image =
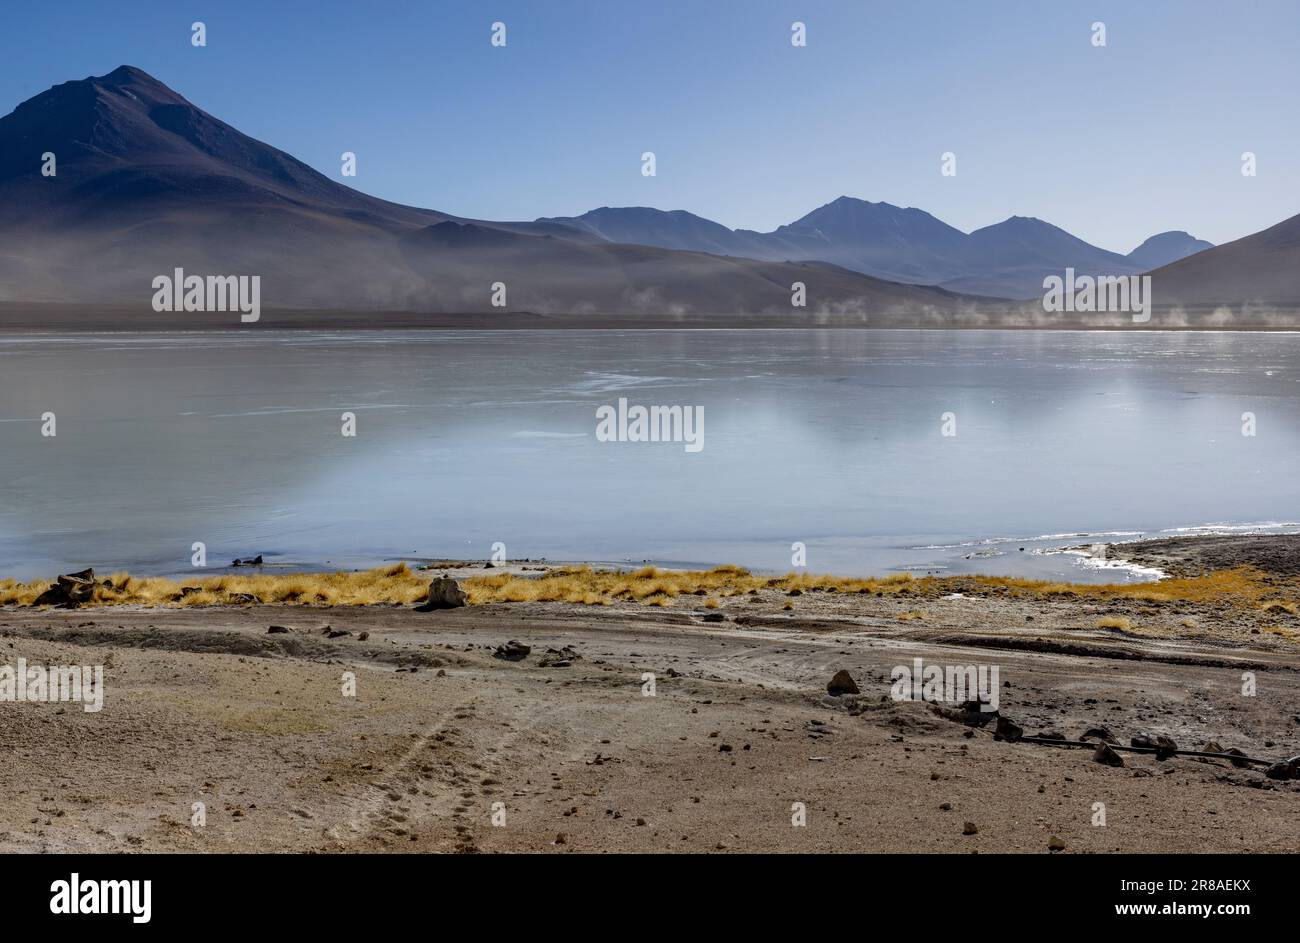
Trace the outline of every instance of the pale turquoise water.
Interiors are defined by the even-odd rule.
[[[788,571],[793,541],[806,543],[810,570],[851,573],[909,569],[1090,576],[1073,557],[1032,552],[1092,538],[1033,539],[1045,535],[1154,532],[1214,523],[1242,526],[1300,521],[1300,335],[921,331],[371,332],[312,334],[251,330],[229,334],[0,336],[0,574],[43,575],[84,566],[187,573],[194,540],[208,544],[211,568],[257,553],[280,563],[357,566],[404,556],[487,556],[497,540],[511,557],[740,564]],[[634,404],[703,406],[705,449],[689,455],[679,443],[596,442],[595,409],[622,396]],[[357,414],[358,436],[339,435],[343,411]],[[57,437],[42,438],[40,415],[57,414]],[[1239,433],[1246,410],[1258,417],[1255,438]],[[957,416],[957,436],[939,434],[945,411]]]

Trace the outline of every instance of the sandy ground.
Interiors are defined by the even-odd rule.
[[[1072,738],[1103,724],[1125,745],[1135,733],[1159,733],[1195,749],[1211,738],[1253,756],[1281,759],[1300,753],[1300,642],[1215,605],[1090,605],[1078,600],[1024,601],[989,595],[925,600],[925,618],[900,622],[909,601],[814,592],[792,601],[776,590],[726,600],[718,623],[683,602],[673,609],[531,603],[424,612],[398,607],[33,610],[0,609],[0,664],[104,664],[105,709],[87,714],[78,704],[0,703],[0,851],[1013,851],[1046,853],[1053,836],[1070,852],[1293,851],[1300,842],[1300,781],[1279,782],[1220,761],[1127,754],[1122,769],[1093,763],[1091,751],[1011,743],[940,716],[931,705],[890,699],[890,669],[913,661],[999,667],[1000,711],[1032,734],[1051,727]],[[844,667],[863,689],[858,697],[829,697],[825,683]],[[1098,613],[1130,612],[1131,631],[1094,629]],[[532,647],[522,662],[493,657],[495,647],[513,639]],[[1256,677],[1256,695],[1242,695],[1243,671]],[[355,697],[343,694],[345,672],[356,675]],[[645,696],[644,673],[654,673],[654,696]],[[195,803],[203,803],[204,824],[193,824]],[[353,634],[327,639],[323,626]],[[792,825],[798,802],[807,825]]]

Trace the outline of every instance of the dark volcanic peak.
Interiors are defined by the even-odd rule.
[[[141,69],[124,65],[104,76],[63,83],[26,101],[0,121],[0,184],[5,200],[0,205],[0,221],[59,224],[72,222],[59,212],[73,212],[78,220],[120,221],[121,215],[148,218],[162,207],[187,208],[215,200],[260,205],[269,212],[288,213],[325,210],[359,219],[386,217],[412,224],[437,222],[448,217],[371,198],[328,178],[284,152],[248,136],[197,107]],[[56,155],[58,172],[55,178],[42,178],[38,171],[43,153]]]

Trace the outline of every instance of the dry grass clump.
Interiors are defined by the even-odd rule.
[[[1292,615],[1300,614],[1300,607],[1296,602],[1279,600],[1270,600],[1261,604],[1261,611],[1265,613],[1269,613],[1277,611],[1282,611]]]
[[[411,571],[405,562],[360,572],[226,575],[181,581],[160,577],[135,577],[121,571],[99,581],[89,607],[131,604],[149,606],[194,607],[256,603],[314,605],[414,604],[426,598],[429,577]],[[12,580],[0,580],[0,605],[30,605],[51,585],[49,579],[20,584]]]
[[[492,573],[460,580],[470,604],[552,602],[583,605],[636,604],[660,607],[683,605],[718,608],[721,600],[764,593],[804,596],[816,593],[839,596],[865,595],[914,603],[951,594],[1044,600],[1072,599],[1091,602],[1132,601],[1148,605],[1148,614],[1164,604],[1220,602],[1258,611],[1300,614],[1300,605],[1277,596],[1300,594],[1300,580],[1284,583],[1246,567],[1154,583],[1093,585],[981,576],[917,577],[904,573],[878,578],[852,578],[791,572],[781,576],[760,576],[736,565],[689,571],[666,570],[651,566],[627,571],[576,566],[526,574]],[[412,605],[424,600],[432,572],[411,570],[404,562],[360,572],[274,574],[262,572],[178,580],[114,573],[96,589],[93,606],[125,604],[187,607],[263,603],[307,605]],[[51,582],[0,580],[0,605],[31,605]],[[909,607],[899,618],[905,620],[925,618],[923,611]],[[783,609],[795,608],[788,600]]]
[[[926,618],[926,613],[918,610],[910,610],[899,613],[897,617],[898,621],[907,621],[922,620]]]
[[[1095,626],[1100,629],[1116,629],[1126,631],[1132,630],[1132,621],[1126,617],[1113,616],[1109,616],[1098,619]]]
[[[684,596],[712,596],[701,604],[706,608],[718,608],[717,598],[729,598],[767,589],[787,592],[798,589],[801,594],[814,592],[865,593],[892,595],[917,582],[909,573],[877,579],[851,579],[794,572],[780,577],[757,576],[742,567],[722,566],[708,570],[677,571],[648,566],[633,571],[599,570],[580,566],[551,570],[539,576],[505,574],[478,576],[466,581],[465,588],[472,603],[509,602],[582,602],[582,595],[594,594],[609,602],[635,602],[663,607]]]

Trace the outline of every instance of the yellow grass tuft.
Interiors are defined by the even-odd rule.
[[[1115,629],[1127,631],[1132,629],[1132,625],[1131,620],[1126,617],[1109,616],[1098,619],[1095,626],[1100,629]]]
[[[834,593],[833,599],[858,595],[905,601],[908,607],[898,618],[907,621],[927,617],[916,604],[955,592],[978,596],[1041,601],[1069,599],[1099,605],[1114,601],[1139,603],[1147,615],[1157,614],[1165,604],[1181,602],[1227,604],[1243,610],[1300,614],[1300,604],[1278,595],[1300,596],[1300,579],[1285,584],[1246,567],[1154,583],[1093,585],[981,576],[917,577],[905,573],[876,578],[853,578],[797,572],[776,576],[758,576],[739,566],[722,566],[707,570],[668,570],[649,566],[630,571],[574,566],[556,568],[536,574],[485,573],[460,581],[471,604],[550,602],[584,605],[635,604],[669,608],[680,597],[702,596],[705,609],[720,608],[720,600],[741,596],[774,598],[798,590],[801,596]],[[180,580],[113,573],[96,588],[92,606],[129,605],[195,607],[255,603],[332,606],[395,604],[411,605],[423,601],[433,572],[412,570],[406,563],[399,563],[360,572],[274,574],[254,572]],[[29,606],[50,584],[50,580],[23,582],[0,578],[0,605]],[[1127,619],[1102,619],[1098,627],[1131,628]],[[782,608],[791,611],[795,603],[786,599]]]
[[[1283,611],[1291,615],[1297,615],[1300,608],[1295,602],[1279,600],[1269,600],[1261,605],[1261,610],[1266,613],[1277,611]]]

